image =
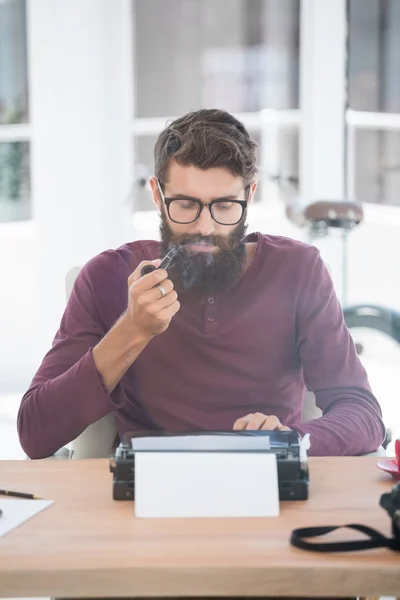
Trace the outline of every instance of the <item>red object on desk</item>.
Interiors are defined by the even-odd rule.
[[[400,480],[400,437],[395,442],[395,458],[385,458],[381,460],[377,463],[378,468],[390,474],[395,480]]]

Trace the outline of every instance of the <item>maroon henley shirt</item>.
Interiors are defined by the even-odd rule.
[[[158,258],[159,243],[155,241],[137,241],[100,254],[87,263],[80,271],[51,349],[45,357],[21,403],[18,419],[18,429],[22,447],[31,458],[46,457],[75,439],[89,424],[114,411],[119,434],[135,430],[230,430],[238,418],[254,412],[277,416],[281,422],[303,434],[310,433],[312,455],[357,455],[378,449],[384,437],[380,406],[371,392],[366,373],[358,358],[328,272],[316,248],[287,238],[252,233],[246,241],[257,242],[255,257],[235,287],[230,291],[196,301],[184,294],[180,295],[181,308],[165,332],[151,340],[109,396],[92,360],[92,350],[127,308],[127,278],[141,261]],[[317,402],[323,413],[321,418],[301,424],[302,403],[305,387],[315,393]]]

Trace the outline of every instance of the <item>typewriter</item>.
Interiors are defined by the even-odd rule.
[[[307,452],[309,445],[307,436],[301,440],[299,433],[292,431],[234,431],[225,432],[217,431],[208,432],[169,433],[165,432],[137,433],[126,434],[110,461],[110,470],[113,475],[113,500],[134,500],[135,470],[135,453],[144,451],[171,452],[261,452],[274,453],[277,458],[277,463],[279,495],[280,500],[304,500],[308,499],[309,475],[307,457]]]

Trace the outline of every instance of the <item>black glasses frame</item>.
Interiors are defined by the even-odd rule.
[[[170,214],[170,206],[172,202],[182,200],[181,198],[171,198],[165,196],[160,183],[158,179],[156,179],[161,198],[167,209],[168,216],[173,223],[180,224],[189,224],[194,222],[200,217],[202,210],[206,207],[209,209],[212,219],[220,225],[229,226],[237,225],[242,220],[244,212],[248,204],[248,199],[244,200],[236,200],[232,199],[220,200],[213,200],[208,203],[203,203],[199,200],[195,199],[190,199],[190,201],[198,205],[198,211],[195,217],[189,221],[178,221],[172,218]],[[216,219],[213,213],[212,207],[217,204],[225,203],[229,202],[241,205],[242,211],[240,218],[236,221],[232,223],[222,223]],[[246,186],[246,194],[248,197],[250,186]]]

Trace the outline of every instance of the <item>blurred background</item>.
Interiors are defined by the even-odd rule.
[[[249,229],[308,240],[307,228],[297,227],[287,219],[285,208],[294,202],[303,205],[316,200],[351,198],[363,203],[364,221],[349,235],[346,256],[338,233],[315,241],[329,266],[342,304],[376,304],[400,310],[400,169],[400,0],[141,0],[0,0],[0,459],[21,457],[14,423],[19,402],[43,356],[49,348],[65,306],[65,274],[71,267],[81,265],[98,252],[137,238],[157,238],[158,221],[146,182],[153,169],[153,147],[157,136],[169,119],[202,107],[225,108],[240,118],[259,143],[260,184],[256,201],[249,217]],[[363,345],[362,358],[383,408],[386,425],[400,435],[400,407],[396,376],[400,363],[399,345],[388,336],[370,329],[356,333]],[[276,178],[291,183],[277,186]]]

